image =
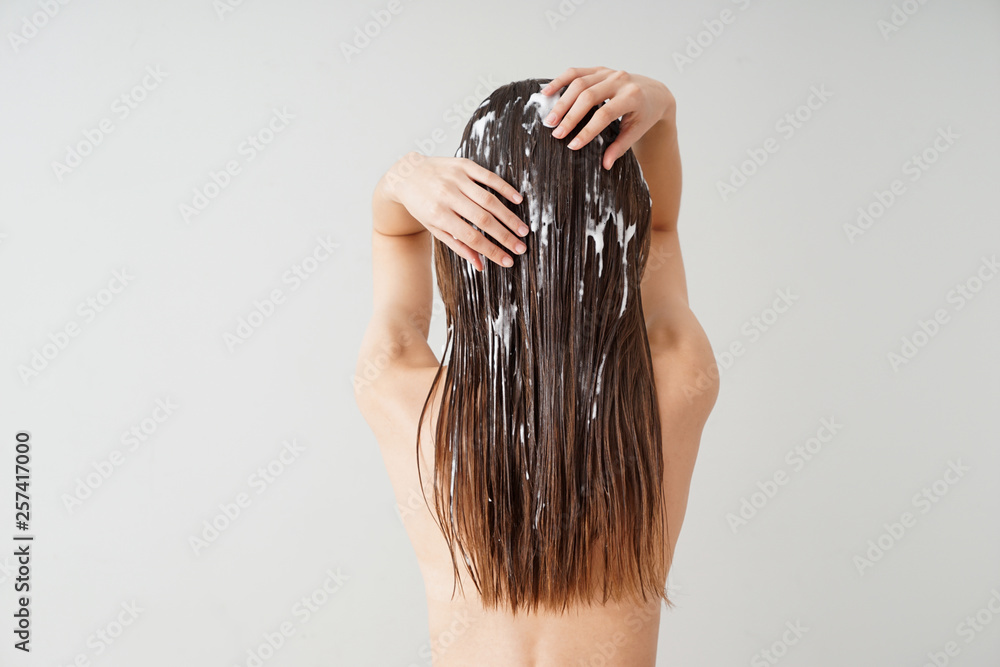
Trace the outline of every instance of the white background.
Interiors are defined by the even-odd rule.
[[[0,663],[7,665],[239,665],[285,622],[295,632],[264,665],[426,665],[428,634],[422,584],[375,442],[354,405],[351,384],[358,346],[370,312],[370,192],[382,172],[407,150],[452,156],[468,116],[495,85],[523,78],[555,76],[569,66],[605,65],[662,79],[676,95],[684,180],[680,227],[691,302],[723,364],[721,396],[706,428],[671,583],[679,608],[662,616],[658,665],[757,665],[791,622],[809,629],[793,646],[777,647],[783,666],[922,665],[953,640],[959,650],[947,664],[981,667],[1000,663],[1000,591],[996,425],[1000,280],[981,263],[1000,252],[997,194],[1000,5],[984,0],[909,2],[898,30],[883,32],[894,2],[562,2],[479,4],[402,0],[396,15],[385,4],[250,0],[224,12],[209,0],[123,3],[6,1],[0,9],[0,356],[0,426],[4,545],[0,550]],[[13,651],[13,444],[18,430],[32,433],[32,653]],[[779,148],[728,198],[717,187],[770,137]],[[853,243],[845,229],[897,178],[903,192]],[[180,211],[232,159],[240,171],[187,221]],[[815,435],[825,417],[843,426],[803,467],[785,458]],[[190,542],[242,494],[251,500],[219,534],[196,550]],[[234,347],[225,340],[277,288],[283,300]],[[54,168],[106,119],[113,129],[69,171]],[[968,469],[929,503],[913,502],[955,462]],[[298,450],[263,487],[251,478],[294,440]],[[893,368],[888,353],[902,354],[903,336],[923,343],[908,362]],[[913,334],[940,308],[948,318],[932,338]],[[775,321],[767,311],[780,289],[797,298]],[[271,141],[251,158],[240,144],[258,133]],[[796,111],[805,119],[790,137],[775,124]],[[788,475],[771,496],[752,494],[781,471]],[[702,52],[683,65],[675,61],[701,33]],[[744,525],[731,523],[744,500],[759,505]],[[293,116],[280,131],[266,134],[276,108]],[[897,539],[886,532],[906,511],[915,518]],[[952,290],[965,283],[978,292],[960,308]],[[857,563],[879,540],[886,549],[869,567]],[[830,91],[826,102],[805,108],[812,86]],[[118,632],[117,617],[131,621],[108,647],[95,633]],[[915,173],[909,160],[927,150],[934,163]],[[304,264],[314,271],[298,285],[285,273]],[[937,153],[934,138],[948,129],[958,138]],[[984,608],[978,633],[959,625]],[[319,602],[307,616],[295,604],[309,595]],[[124,117],[120,97],[142,98]],[[439,349],[444,327],[437,321],[430,342]],[[146,431],[141,442],[121,438],[132,428]],[[752,338],[754,316],[772,323]],[[338,245],[330,254],[316,250],[319,238]],[[735,341],[744,345],[738,358],[722,355]]]

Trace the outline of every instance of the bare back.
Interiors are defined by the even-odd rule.
[[[454,578],[452,560],[435,518],[424,502],[417,474],[415,439],[420,412],[437,370],[437,366],[407,370],[390,397],[384,395],[374,429],[407,531],[413,545],[423,575],[428,602],[429,627],[434,667],[467,665],[488,666],[533,665],[538,667],[594,664],[635,667],[655,665],[661,603],[573,607],[567,614],[541,613],[517,614],[484,610],[468,574],[460,567],[460,586],[452,597]],[[715,360],[700,327],[688,310],[692,335],[661,349],[653,348],[654,377],[659,403],[665,470],[663,482],[671,547],[676,544],[686,510],[689,487],[705,421],[714,404],[719,386],[707,372]],[[433,444],[428,441],[440,404],[437,392],[425,413],[420,469],[427,498],[433,500]]]

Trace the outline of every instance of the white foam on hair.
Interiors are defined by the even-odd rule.
[[[530,229],[533,233],[538,230],[540,217],[540,204],[538,196],[534,189],[527,170],[522,173],[521,185],[519,192],[522,194],[523,200],[527,202],[529,209]]]
[[[555,220],[552,200],[548,200],[541,211],[541,218],[540,222],[541,232],[541,240],[540,242],[542,246],[547,246],[548,242],[548,236],[549,230]]]
[[[599,261],[599,276],[601,275],[603,266],[604,231],[607,221],[606,217],[600,224],[595,225],[593,219],[589,219],[586,233],[588,238],[593,238],[595,243],[595,251]]]
[[[552,95],[543,95],[540,91],[548,85],[547,83],[542,83],[538,92],[532,94],[525,105],[524,110],[527,111],[534,107],[537,111],[537,117],[528,122],[523,123],[522,125],[526,131],[531,132],[540,120],[545,127],[555,127],[545,123],[544,119],[549,115],[561,96],[561,92],[558,91]]]
[[[623,248],[623,264],[627,267],[627,252],[628,244],[634,235],[636,228],[635,222],[626,229],[625,234]],[[628,292],[628,272],[627,269],[623,272],[624,293],[619,314],[620,318],[624,313],[626,305]]]
[[[517,304],[512,302],[508,308],[501,303],[496,318],[488,318],[490,328],[495,337],[502,338],[504,351],[509,351],[509,347],[511,328],[515,320],[515,316],[517,311]]]
[[[635,223],[630,224],[626,229],[624,214],[623,210],[619,209],[616,214],[616,225],[618,242],[622,249],[622,259],[625,269],[623,272],[623,281],[624,285],[623,294],[619,316],[620,318],[624,313],[627,300],[628,289],[627,252],[628,244],[634,235],[636,228]]]
[[[602,372],[607,356],[606,352],[602,357],[602,358],[597,374],[596,394],[600,394]]]
[[[470,128],[469,144],[473,146],[481,146],[485,158],[489,159],[492,138],[497,132],[487,132],[487,125],[494,121],[497,121],[495,110],[490,110],[472,124]]]

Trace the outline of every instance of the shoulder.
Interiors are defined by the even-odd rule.
[[[658,327],[649,334],[650,348],[658,396],[662,413],[673,416],[682,416],[686,420],[704,423],[714,406],[720,390],[720,375],[713,349],[707,336],[694,314],[688,309],[675,313],[669,325]]]
[[[354,379],[354,393],[356,405],[381,445],[401,434],[413,435],[420,419],[420,414],[429,395],[439,370],[439,366],[395,364],[391,363],[367,375],[356,375]],[[432,400],[424,417],[426,422],[436,402]],[[442,376],[447,366],[441,368]]]

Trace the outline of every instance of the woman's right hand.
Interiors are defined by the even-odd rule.
[[[594,106],[600,105],[590,120],[569,145],[569,149],[577,149],[587,144],[615,119],[621,117],[621,131],[604,153],[602,164],[607,170],[648,130],[659,121],[670,116],[674,110],[675,100],[666,85],[651,78],[605,67],[570,68],[555,78],[540,91],[544,95],[551,95],[564,86],[569,85],[554,106],[551,114],[542,122],[549,127],[556,125],[552,133],[555,138],[565,137]]]

